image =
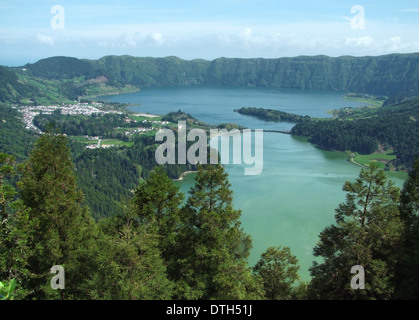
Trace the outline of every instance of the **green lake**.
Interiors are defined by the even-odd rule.
[[[234,205],[243,212],[241,218],[243,229],[253,238],[253,248],[248,262],[252,267],[259,258],[261,253],[271,246],[288,246],[299,261],[301,280],[310,280],[309,268],[314,260],[313,249],[317,242],[319,233],[327,226],[334,222],[335,207],[345,200],[345,193],[341,190],[345,181],[354,181],[360,172],[360,167],[349,163],[344,153],[324,151],[300,138],[285,134],[264,132],[263,139],[263,170],[261,175],[244,175],[244,165],[225,164],[234,193]],[[343,100],[344,93],[338,92],[245,87],[246,88],[218,87],[172,87],[168,88],[148,88],[134,93],[100,98],[104,100],[139,104],[130,108],[134,111],[143,113],[162,114],[181,109],[202,121],[212,124],[232,122],[254,129],[289,130],[294,124],[267,122],[239,114],[233,111],[242,107],[256,107],[269,108],[302,115],[318,117],[329,117],[326,111],[338,108],[362,106],[359,102]],[[182,192],[187,192],[194,181],[194,174],[186,176],[183,181],[177,182]],[[404,180],[392,174],[393,181],[401,188]]]

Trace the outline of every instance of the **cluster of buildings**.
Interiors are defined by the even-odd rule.
[[[94,144],[86,146],[86,149],[92,149],[105,148],[109,148],[114,147],[114,145],[102,144],[101,143],[101,139],[98,138],[98,143],[96,144]]]
[[[143,127],[137,127],[139,128],[132,129],[128,131],[125,131],[125,135],[129,136],[130,135],[135,135],[133,134],[139,133],[141,134],[146,132],[151,131],[155,129],[154,127],[147,128]]]
[[[73,104],[67,104],[48,106],[25,106],[15,107],[23,116],[23,120],[27,129],[31,130],[42,135],[42,131],[34,125],[33,121],[36,116],[41,114],[51,114],[59,109],[62,115],[83,115],[90,116],[94,114],[100,115],[113,113],[114,114],[123,114],[123,112],[112,110],[103,111],[103,104],[98,102],[86,103],[75,103]],[[170,124],[168,121],[161,121],[144,119],[138,123],[139,127],[133,128],[127,128],[125,135],[143,134],[150,131],[157,130],[162,126]],[[100,137],[83,136],[88,140],[99,142],[86,146],[87,149],[108,148],[114,147],[114,145],[102,144]],[[137,123],[137,120],[126,117],[124,122],[131,123]],[[143,116],[151,118],[158,116],[153,115],[143,114],[139,114],[136,116]]]
[[[125,135],[133,135],[137,133],[141,133],[140,134],[150,131],[154,130],[158,130],[159,129],[153,126],[154,125],[167,125],[170,123],[167,121],[162,121],[154,120],[154,121],[143,119],[145,120],[141,121],[143,125],[146,125],[148,123],[152,124],[145,127],[140,127],[126,131],[125,130]],[[131,123],[132,122],[136,122],[138,121],[129,119]]]
[[[123,113],[118,111],[112,110],[108,111],[100,110],[103,104],[98,102],[94,102],[92,103],[80,103],[68,104],[49,106],[22,106],[18,107],[18,111],[20,111],[23,115],[23,120],[27,129],[32,130],[38,133],[42,133],[42,131],[33,124],[33,120],[37,115],[41,114],[51,114],[57,110],[61,110],[62,115],[81,115],[104,114],[110,113],[119,114]]]

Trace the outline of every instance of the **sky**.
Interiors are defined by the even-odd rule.
[[[98,59],[107,55],[128,55],[144,57],[157,57],[176,56],[189,60],[198,58],[210,60],[221,57],[264,58],[292,57],[301,55],[356,56],[419,52],[419,0],[321,0],[317,1],[297,0],[288,1],[275,0],[113,0],[0,0],[0,65],[19,66],[53,56],[67,56],[90,59]]]

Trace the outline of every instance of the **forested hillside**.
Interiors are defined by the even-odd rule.
[[[21,119],[21,114],[16,110],[5,104],[0,103],[0,152],[13,154],[20,162],[26,159],[33,145],[36,138],[31,132],[26,129],[24,124]]]
[[[0,102],[11,102],[16,103],[20,101],[24,97],[31,97],[35,95],[39,94],[39,90],[31,85],[26,85],[18,81],[17,75],[12,71],[10,71],[4,67],[0,66]]]
[[[221,165],[200,166],[187,200],[160,166],[146,180],[136,185],[130,195],[117,201],[123,210],[111,217],[98,221],[92,219],[90,208],[83,203],[83,194],[78,186],[67,138],[63,135],[51,130],[41,136],[21,169],[21,174],[17,189],[9,182],[17,169],[14,157],[0,152],[0,299],[50,300],[168,300],[257,300],[326,299],[363,300],[418,299],[419,221],[417,216],[419,196],[419,159],[401,191],[375,165],[362,169],[357,180],[345,182],[346,200],[336,208],[335,222],[321,232],[319,242],[314,249],[314,255],[323,259],[314,262],[310,270],[313,279],[308,283],[300,283],[298,273],[298,260],[288,247],[277,246],[267,248],[253,267],[249,267],[247,261],[253,240],[244,231],[240,221],[241,211],[233,206],[233,194],[227,173]],[[65,290],[56,290],[52,285],[51,265],[65,269]],[[354,290],[352,266],[363,267],[367,281],[363,290]],[[55,284],[62,285],[60,278]]]
[[[83,76],[87,78],[92,78],[102,76],[114,84],[129,84],[137,87],[156,86],[169,86],[203,84],[209,85],[252,86],[263,86],[283,88],[311,89],[322,90],[337,90],[377,94],[390,96],[394,95],[413,96],[419,95],[419,53],[411,54],[396,54],[373,57],[356,57],[346,56],[335,58],[324,56],[303,56],[291,58],[265,59],[246,59],[220,58],[212,61],[200,60],[183,60],[177,57],[155,58],[147,58],[127,56],[107,56],[97,60],[79,60],[72,58],[49,58],[24,66],[38,77],[66,79],[70,77]]]
[[[384,106],[367,113],[367,116],[354,118],[323,120],[310,119],[299,123],[294,126],[291,131],[292,134],[308,137],[309,141],[323,148],[328,149],[342,151],[350,150],[364,154],[369,154],[374,152],[393,149],[396,158],[395,165],[402,165],[408,168],[414,163],[415,156],[419,155],[419,146],[417,142],[419,141],[418,121],[419,117],[419,99],[415,98],[397,104]]]

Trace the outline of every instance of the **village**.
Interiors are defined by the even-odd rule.
[[[104,114],[112,113],[117,114],[122,114],[122,112],[114,110],[105,111],[101,109],[103,106],[103,104],[99,102],[93,102],[91,103],[81,103],[67,104],[47,106],[24,106],[16,107],[18,111],[23,114],[23,121],[25,124],[26,129],[28,129],[40,134],[42,134],[41,130],[33,124],[33,121],[36,116],[40,114],[51,114],[57,110],[61,110],[62,115],[81,115]]]
[[[34,124],[34,118],[41,114],[51,114],[59,109],[62,115],[82,115],[86,116],[110,114],[124,114],[124,112],[113,110],[104,110],[103,103],[98,102],[84,103],[75,103],[71,104],[66,104],[46,106],[24,106],[14,107],[23,115],[22,119],[25,125],[26,129],[30,130],[38,134],[43,134],[42,130]],[[133,125],[124,131],[124,136],[131,136],[137,134],[144,134],[152,131],[156,131],[162,127],[170,123],[167,121],[162,121],[154,119],[159,115],[143,114],[133,114],[134,119],[126,115],[125,122]],[[87,142],[91,141],[93,143],[86,145],[86,149],[111,148],[117,145],[104,143],[103,142],[100,136],[90,136],[86,135],[82,138]],[[139,116],[142,120],[136,120]],[[116,129],[124,129],[119,127]]]

